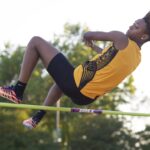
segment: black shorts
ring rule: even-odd
[[[86,105],[91,103],[95,100],[89,98],[89,97],[84,96],[76,86],[74,79],[73,72],[74,72],[74,68],[64,56],[63,54],[59,53],[50,61],[50,62],[48,66],[47,70],[51,76],[52,76],[56,83],[63,92],[66,95],[71,98],[74,103],[80,105]]]

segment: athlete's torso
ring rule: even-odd
[[[102,53],[97,55],[91,60],[86,62],[82,65],[80,65],[74,69],[74,78],[77,86],[82,94],[90,98],[94,99],[97,97],[102,95],[111,90],[115,87],[127,76],[132,72],[133,72],[140,62],[141,60],[140,48],[138,46],[135,42],[129,39],[129,41],[128,45],[125,49],[121,50],[117,50],[112,46],[105,48]]]

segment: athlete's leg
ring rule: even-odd
[[[59,87],[58,88],[57,84],[54,84],[50,89],[46,98],[43,104],[43,105],[48,106],[55,104],[61,97],[63,94],[63,93]]]
[[[47,68],[50,62],[53,58],[55,55],[59,53],[60,52],[49,43],[43,39],[39,37],[35,37],[33,38],[32,38],[27,47],[27,49],[25,53],[21,70],[19,78],[19,81],[26,83],[28,80],[38,60],[38,58],[41,58],[45,67]],[[51,105],[55,104],[60,97],[61,97],[62,93],[62,92],[58,86],[56,85],[58,84],[54,84],[50,89],[48,94],[44,102],[44,105]]]
[[[22,83],[27,83],[36,64],[39,59],[39,57],[42,61],[45,67],[47,68],[50,62],[54,57],[55,55],[59,53],[59,51],[50,44],[50,43],[39,37],[33,37],[30,41],[27,47],[25,52],[21,69],[19,77],[19,81],[24,82]]]
[[[39,59],[41,59],[45,67],[47,68],[50,62],[59,52],[56,48],[55,48],[49,43],[43,39],[39,37],[33,37],[28,44],[24,55],[22,64],[21,69],[19,76],[19,79],[16,85],[12,87],[0,87],[0,96],[4,97],[16,103],[20,103],[22,99],[22,96],[26,86],[26,84],[28,81],[34,68],[36,65]]]
[[[59,53],[57,49],[56,49],[50,44],[44,40],[38,37],[33,37],[35,38],[32,38],[27,47],[27,49],[25,53],[21,70],[19,77],[19,81],[24,82],[22,83],[27,83],[35,66],[36,65],[39,58],[43,61],[44,66],[47,68],[50,62],[53,58],[55,55]],[[50,89],[46,98],[43,104],[44,105],[52,105],[56,103],[62,95],[62,92],[59,87],[55,84],[50,88]],[[31,128],[36,126],[36,125],[43,117],[46,111],[40,110],[31,118],[24,121],[23,124],[26,126]]]
[[[43,105],[48,106],[55,104],[60,98],[62,95],[63,94],[61,90],[57,85],[58,84],[54,84],[50,89],[46,98],[43,104]],[[26,127],[30,128],[31,129],[36,127],[36,126],[42,119],[46,113],[46,111],[42,110],[37,111],[31,118],[30,118],[23,121],[23,125]]]

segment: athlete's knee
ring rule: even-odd
[[[44,40],[42,38],[38,36],[35,36],[31,38],[30,43],[32,46],[37,47],[41,42],[42,41]]]
[[[36,36],[32,37],[32,39],[30,41],[31,45],[35,47],[34,48],[38,49],[39,50],[43,49],[43,47],[50,46],[48,47],[52,47],[51,43],[38,36]]]
[[[28,49],[32,51],[32,50],[37,52],[38,54],[41,49],[40,47],[42,47],[44,42],[43,43],[44,39],[42,39],[42,38],[38,36],[34,36],[34,38],[33,36],[29,42],[28,47]]]

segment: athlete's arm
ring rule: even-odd
[[[93,41],[109,41],[113,42],[116,49],[120,49],[120,50],[125,48],[128,44],[128,37],[123,33],[119,31],[103,32],[99,32],[100,31],[96,32],[86,32],[83,37],[84,41],[88,42],[86,43],[91,43]]]
[[[103,49],[98,46],[92,41],[83,40],[87,46],[91,47],[92,49],[98,53],[101,53]]]

